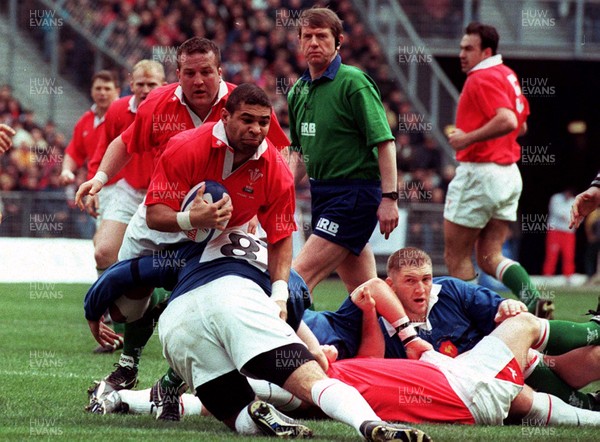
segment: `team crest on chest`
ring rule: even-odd
[[[243,191],[247,193],[252,194],[254,193],[254,186],[257,181],[262,177],[264,176],[262,172],[257,168],[253,168],[255,169],[248,169],[248,173],[249,175],[248,179],[248,183],[245,187],[244,185]]]

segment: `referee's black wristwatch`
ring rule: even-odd
[[[397,191],[392,191],[394,192],[390,192],[382,193],[382,198],[388,198],[393,200],[397,200],[399,199],[399,195]]]

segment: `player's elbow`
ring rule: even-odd
[[[497,114],[498,120],[498,125],[501,132],[507,134],[517,130],[519,126],[517,117],[511,110],[505,109],[500,109]]]

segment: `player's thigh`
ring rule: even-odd
[[[104,219],[102,219],[94,237],[95,247],[96,251],[101,250],[114,252],[115,258],[123,241],[124,234],[127,228],[127,223]]]
[[[478,265],[488,274],[495,274],[495,269],[502,259],[502,247],[508,236],[510,228],[509,221],[495,219],[491,219],[485,227],[481,231],[478,237],[476,247],[476,253]]]
[[[368,243],[364,248],[359,256],[348,254],[348,255],[337,268],[337,272],[344,283],[348,292],[350,293],[360,285],[370,279],[377,277],[376,264],[374,255],[372,249]]]
[[[477,228],[472,228],[457,224],[451,221],[444,219],[444,231],[445,253],[449,258],[460,259],[470,259],[474,247],[481,230]]]
[[[585,346],[557,356],[544,355],[544,363],[552,369],[561,379],[574,388],[582,388],[590,383],[600,379],[600,346],[595,345],[593,346]]]
[[[341,246],[316,235],[312,234],[308,239],[297,257],[293,261],[292,266],[302,277],[311,291],[322,280],[330,275],[346,258],[350,253],[347,249]]]
[[[227,354],[214,330],[210,320],[211,302],[209,297],[213,297],[212,302],[216,303],[215,293],[204,290],[206,286],[195,289],[174,299],[160,316],[158,326],[160,341],[162,345],[163,353],[169,364],[182,379],[189,385],[195,388],[236,369],[231,359]],[[209,296],[201,296],[209,293]]]

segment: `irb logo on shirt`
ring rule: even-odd
[[[301,124],[301,136],[313,136],[313,138],[316,134],[316,124],[314,123],[310,123],[304,122],[302,123]]]
[[[320,218],[314,230],[318,230],[329,234],[335,237],[337,233],[339,228],[339,224],[324,218]]]

